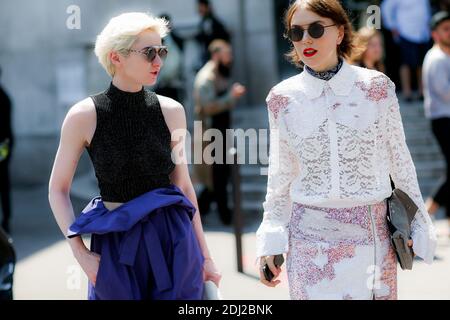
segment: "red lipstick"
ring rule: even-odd
[[[314,56],[317,52],[318,51],[312,48],[306,48],[305,50],[304,48],[303,54],[304,56],[309,58],[310,57]]]

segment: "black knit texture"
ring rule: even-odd
[[[175,166],[171,158],[171,135],[166,123],[157,97],[155,93],[143,88],[141,91],[132,93],[120,90],[111,83],[109,88],[104,92],[91,96],[94,102],[97,114],[97,123],[95,132],[90,145],[86,148],[94,166],[100,192],[103,201],[116,202],[126,202],[153,189],[170,185],[169,175],[173,170]]]

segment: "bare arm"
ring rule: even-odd
[[[166,97],[158,96],[159,97],[166,122],[172,135],[172,140],[171,144],[172,150],[172,158],[176,165],[170,177],[172,183],[179,187],[189,200],[190,200],[197,210],[193,218],[193,227],[202,253],[205,259],[212,261],[212,259],[207,245],[198,208],[197,200],[194,188],[191,181],[188,168],[185,149],[186,127],[186,119],[183,106],[174,100]],[[218,284],[220,277],[218,279],[211,276],[211,280],[215,281]]]
[[[50,178],[48,196],[51,208],[58,225],[65,237],[68,229],[75,219],[73,208],[70,199],[70,190],[74,174],[76,170],[80,157],[87,142],[87,137],[92,136],[96,121],[95,110],[92,100],[86,99],[73,106],[69,111],[62,125],[60,141],[54,162]],[[95,283],[96,269],[98,266],[98,258],[88,250],[80,237],[76,237],[67,240],[70,245],[74,255],[90,279]]]

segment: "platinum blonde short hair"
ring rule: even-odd
[[[111,19],[107,25],[97,37],[95,47],[95,53],[100,63],[111,77],[115,74],[115,68],[109,57],[110,52],[115,51],[126,56],[140,33],[147,30],[158,32],[161,38],[165,37],[169,33],[168,21],[162,18],[158,18],[146,13],[136,12],[131,12],[122,14]]]

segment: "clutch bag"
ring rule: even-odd
[[[418,207],[408,195],[400,189],[397,188],[393,190],[391,195],[387,200],[387,213],[386,217],[390,235],[390,239],[400,265],[403,270],[410,270],[412,269],[414,254],[412,248],[408,246],[407,242],[411,239],[411,224],[414,217],[417,212]]]

